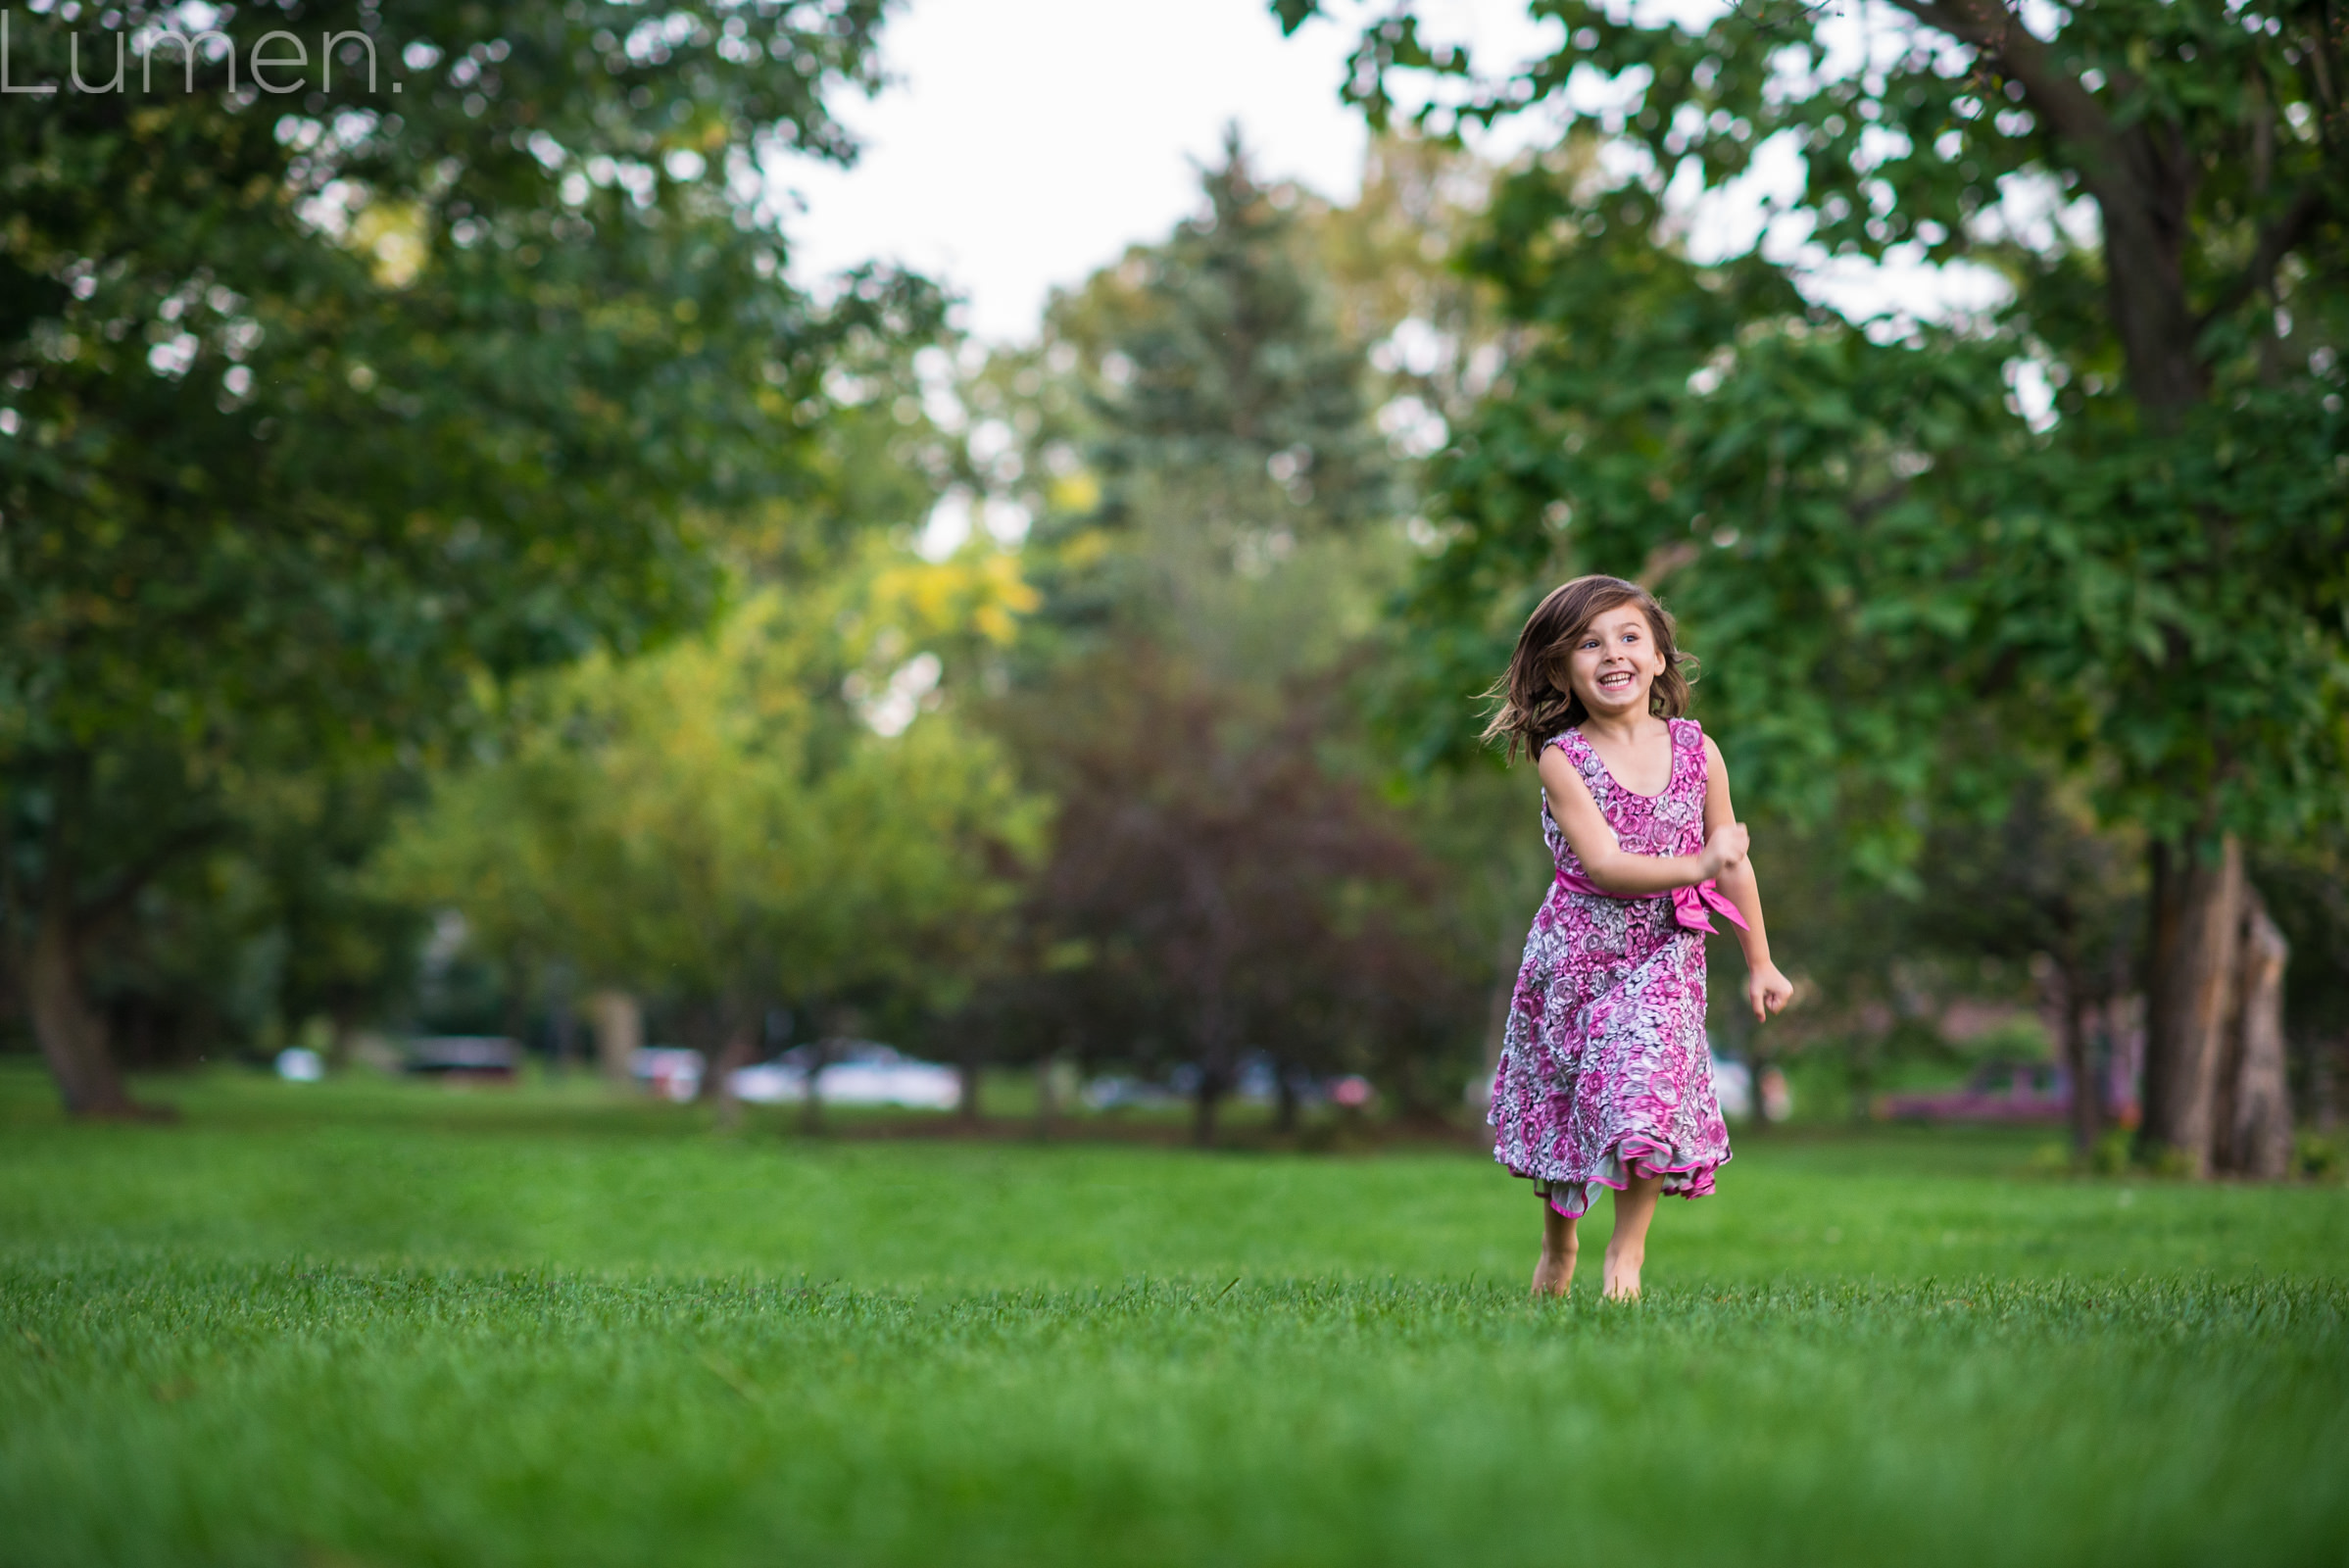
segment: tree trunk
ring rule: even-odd
[[[2288,1096],[2282,1017],[2282,984],[2290,947],[2255,892],[2247,892],[2240,947],[2240,973],[2235,989],[2238,1000],[2215,1103],[2213,1163],[2217,1168],[2261,1179],[2278,1179],[2289,1173],[2292,1151],[2292,1121]]]
[[[820,1095],[820,1081],[822,1072],[830,1063],[834,1052],[829,1038],[815,1042],[810,1047],[800,1118],[802,1134],[812,1137],[823,1132],[823,1109]]]
[[[742,1114],[741,1102],[732,1085],[733,1074],[752,1060],[758,1039],[756,1009],[735,1018],[727,1028],[703,1083],[703,1095],[713,1100],[716,1126],[720,1129],[730,1131],[739,1126]]]
[[[2334,1039],[2317,1041],[2310,1059],[2310,1090],[2315,1127],[2319,1134],[2327,1137],[2333,1134],[2339,1124],[2339,1089],[2342,1061],[2349,1056],[2349,1040]]]
[[[1766,1131],[1772,1123],[1764,1111],[1763,1081],[1775,1058],[1767,1047],[1762,1031],[1739,1018],[1738,1026],[1746,1037],[1742,1052],[1748,1074],[1750,1110],[1739,1136],[1753,1136]]]
[[[553,1073],[558,1078],[567,1078],[577,1063],[577,1011],[573,1004],[569,982],[565,979],[557,985],[550,1000],[550,1018]]]
[[[959,1120],[969,1126],[975,1126],[981,1118],[982,1068],[975,1057],[966,1056],[957,1066],[958,1088],[956,1111]]]
[[[2151,961],[2144,1117],[2139,1140],[2147,1153],[2181,1156],[2189,1173],[2205,1177],[2211,1169],[2218,1077],[2235,1005],[2246,890],[2239,842],[2228,833],[2214,855],[2197,853],[2191,844],[2157,844],[2153,851]]]
[[[1297,1133],[1299,1117],[1300,1102],[1296,1071],[1284,1062],[1276,1066],[1276,1131],[1284,1137]]]
[[[128,1118],[143,1114],[129,1098],[109,1052],[104,1019],[89,1006],[84,996],[70,908],[63,900],[51,900],[23,965],[25,1003],[39,1046],[58,1085],[68,1113],[77,1117]]]
[[[2083,1160],[2091,1153],[2100,1135],[2103,1111],[2096,1061],[2086,1018],[2087,1004],[2080,993],[2077,973],[2067,973],[2064,979],[2063,1052],[2071,1088],[2070,1122],[2075,1152]]]
[[[508,955],[504,967],[504,981],[500,1019],[502,1033],[514,1046],[515,1075],[517,1082],[523,1079],[528,1060],[529,962],[518,951]]]
[[[596,991],[588,1001],[600,1073],[609,1081],[623,1084],[630,1080],[635,1053],[642,1047],[642,1011],[632,995],[614,990]]]
[[[1204,1068],[1201,1072],[1195,1100],[1194,1142],[1202,1149],[1213,1147],[1216,1139],[1219,1105],[1227,1091],[1224,1075],[1214,1068]]]
[[[105,1018],[88,1005],[81,969],[88,925],[77,900],[76,839],[89,767],[87,757],[69,758],[58,769],[51,820],[46,833],[32,941],[14,953],[24,1007],[45,1059],[57,1083],[68,1113],[76,1117],[130,1118],[154,1115],[131,1101],[111,1054]],[[11,909],[11,919],[22,929],[22,910]]]
[[[1049,1054],[1038,1057],[1035,1065],[1036,1122],[1037,1136],[1041,1139],[1052,1136],[1057,1113],[1055,1087],[1053,1072],[1056,1058]]]
[[[1515,999],[1517,972],[1522,963],[1523,935],[1510,942],[1511,931],[1504,930],[1489,992],[1480,1089],[1476,1107],[1480,1113],[1490,1109],[1492,1091],[1506,1045],[1507,1029]]]
[[[338,1075],[348,1070],[352,1059],[352,1050],[361,1014],[356,1004],[342,1001],[329,1009],[326,1066],[329,1071]]]
[[[551,1065],[555,1078],[567,1078],[576,1064],[576,1022],[574,1013],[566,1002],[558,1001],[551,1019]]]

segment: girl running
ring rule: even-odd
[[[1748,969],[1744,996],[1759,1020],[1784,1007],[1792,988],[1771,960],[1745,826],[1736,822],[1722,755],[1687,711],[1691,661],[1675,650],[1673,619],[1643,587],[1596,574],[1566,583],[1546,596],[1522,631],[1486,736],[1537,757],[1544,797],[1543,831],[1557,868],[1555,881],[1536,917],[1519,973],[1490,1109],[1498,1162],[1533,1181],[1543,1201],[1544,1235],[1532,1288],[1538,1296],[1567,1295],[1577,1259],[1576,1226],[1602,1187],[1614,1190],[1615,1227],[1604,1255],[1603,1294],[1609,1300],[1639,1298],[1646,1233],[1660,1194],[1704,1197],[1732,1152],[1708,1070],[1704,936],[1716,912],[1736,925]]]

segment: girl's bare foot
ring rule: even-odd
[[[1577,1260],[1578,1245],[1575,1220],[1559,1215],[1543,1199],[1543,1240],[1531,1286],[1536,1298],[1562,1298],[1569,1294]]]
[[[1545,1298],[1564,1298],[1569,1294],[1576,1263],[1575,1251],[1570,1249],[1561,1255],[1552,1253],[1545,1246],[1539,1257],[1533,1278],[1532,1291],[1535,1296]]]
[[[1606,1300],[1635,1301],[1640,1298],[1640,1278],[1645,1239],[1663,1185],[1661,1176],[1635,1176],[1614,1196],[1615,1227],[1603,1258],[1603,1294]]]
[[[1603,1294],[1605,1299],[1617,1301],[1635,1301],[1640,1298],[1640,1272],[1643,1261],[1643,1247],[1619,1253],[1615,1246],[1610,1245],[1606,1251],[1603,1266]]]

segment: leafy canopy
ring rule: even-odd
[[[150,89],[133,48],[125,92],[6,98],[0,123],[0,503],[8,548],[0,569],[0,674],[11,753],[23,757],[154,728],[231,750],[286,725],[307,751],[430,736],[461,704],[465,682],[659,636],[704,615],[716,582],[696,517],[792,490],[826,361],[853,332],[910,327],[929,308],[920,289],[870,276],[823,306],[789,287],[760,170],[789,150],[844,159],[852,150],[824,96],[872,82],[877,3],[751,4],[645,12],[626,5],[301,4],[205,9],[234,53],[208,46],[183,88],[178,49],[164,46]],[[122,41],[196,15],[192,8],[133,4],[93,17],[21,17],[11,38],[17,80],[65,79],[75,35],[85,80]],[[256,91],[249,61],[269,29],[312,41],[308,87],[285,97]],[[329,91],[315,41],[339,33]]]
[[[955,1006],[990,955],[987,934],[1015,892],[1014,875],[1040,844],[1042,802],[1019,791],[998,747],[949,712],[919,716],[899,734],[881,736],[830,699],[848,656],[834,628],[851,619],[859,584],[856,579],[798,594],[759,590],[709,633],[625,663],[598,658],[519,690],[497,757],[441,781],[428,808],[412,816],[381,857],[380,885],[411,903],[462,911],[473,942],[487,953],[563,961],[583,977],[744,1018],[772,1005],[866,1001],[886,991],[938,1010]]]
[[[1562,124],[1560,144],[1501,181],[1486,238],[1465,255],[1522,335],[1500,382],[1441,464],[1453,532],[1419,583],[1431,757],[1470,743],[1465,695],[1488,681],[1531,600],[1564,572],[1602,568],[1658,582],[1687,620],[1744,792],[1814,821],[1838,817],[1887,874],[1916,853],[1921,796],[1996,797],[2019,742],[2090,769],[2106,810],[2169,835],[2233,827],[2276,836],[2340,805],[2331,780],[2349,756],[2349,444],[2341,350],[2349,319],[2343,40],[2325,7],[2136,1],[2012,12],[1982,0],[1821,8],[1769,4],[1717,11],[1694,24],[1573,0],[1539,0],[1560,46],[1505,76],[1429,39],[1409,10],[1370,23],[1345,92],[1377,122],[1405,109],[1439,132],[1541,109]],[[1933,316],[1831,310],[1830,270],[1884,265],[1968,268],[1990,304]],[[1994,716],[1994,747],[1958,747],[1960,720]],[[1280,0],[1292,28],[1318,8]],[[1723,239],[1740,209],[1754,234]]]

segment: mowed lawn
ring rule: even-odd
[[[592,1088],[466,1094],[381,1085],[292,1086],[225,1074],[152,1086],[187,1112],[173,1127],[65,1127],[37,1076],[12,1064],[0,1076],[0,1561],[28,1564],[1295,1564],[2349,1562],[2349,1191],[2031,1176],[2033,1134],[1910,1133],[1744,1139],[1714,1200],[1666,1203],[1652,1239],[1645,1304],[1611,1308],[1592,1299],[1604,1213],[1590,1227],[1577,1299],[1558,1307],[1524,1299],[1538,1221],[1534,1199],[1473,1152],[1199,1153],[1133,1146],[710,1133],[694,1111],[608,1102]]]

